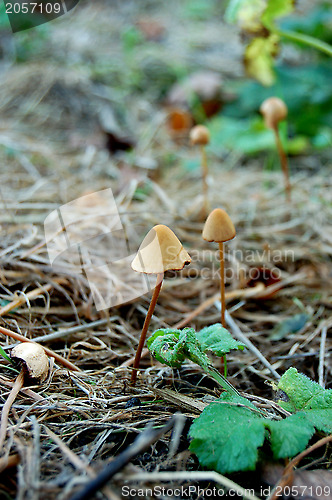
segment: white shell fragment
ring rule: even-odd
[[[49,361],[44,349],[41,345],[36,343],[30,342],[24,342],[12,348],[11,354],[11,358],[15,360],[20,361],[26,369],[30,377],[37,380],[41,382],[45,380],[48,374],[49,366]]]

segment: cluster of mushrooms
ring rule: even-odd
[[[132,267],[135,271],[147,274],[157,274],[156,284],[144,323],[135,357],[131,379],[131,384],[135,385],[142,352],[151,318],[157,302],[165,272],[169,270],[178,271],[191,262],[190,256],[184,249],[181,243],[171,229],[164,225],[156,225],[149,232],[144,239],[132,263]],[[224,243],[234,238],[236,234],[235,228],[228,214],[222,208],[216,208],[208,216],[205,222],[202,235],[203,239],[209,242],[217,242],[219,246],[220,276],[221,306],[221,325],[226,328],[225,315],[224,253]],[[288,111],[284,102],[275,96],[265,100],[260,108],[266,127],[273,130],[284,179],[285,192],[287,201],[291,201],[291,188],[287,157],[283,148],[279,132],[279,122],[287,117]],[[206,146],[210,141],[210,135],[208,129],[202,125],[196,125],[190,132],[190,143],[200,147],[201,153],[203,204],[202,215],[205,219],[209,211],[208,192],[208,184],[207,180],[208,172]]]
[[[132,267],[135,271],[147,274],[157,274],[157,279],[156,284],[144,323],[135,357],[131,379],[131,384],[135,385],[142,352],[151,318],[157,302],[165,272],[170,270],[177,271],[182,270],[185,266],[191,262],[191,258],[184,248],[179,240],[170,228],[164,225],[155,225],[148,233],[143,240],[139,249],[132,263]],[[236,233],[233,223],[227,213],[223,209],[217,208],[210,213],[205,223],[202,235],[205,240],[211,242],[217,242],[219,246],[220,272],[221,288],[221,323],[225,327],[225,297],[224,274],[224,255],[223,248],[224,242],[228,241],[234,238]]]
[[[132,263],[132,268],[137,272],[157,275],[156,283],[148,311],[146,315],[134,361],[131,379],[131,384],[135,386],[142,352],[151,318],[155,308],[161,288],[165,272],[170,270],[179,271],[191,262],[191,258],[171,229],[164,225],[156,225],[148,233],[144,239]],[[209,242],[215,242],[219,244],[221,307],[221,324],[225,327],[224,244],[235,237],[236,233],[233,223],[227,213],[222,208],[216,208],[208,215],[209,210],[207,177],[208,173],[207,159],[205,147],[211,141],[208,129],[202,125],[198,125],[191,130],[190,137],[191,143],[201,148],[202,182],[204,202],[201,214],[206,219],[202,235],[203,239]],[[10,357],[21,365],[21,370],[15,381],[1,413],[0,428],[0,453],[2,449],[6,435],[9,411],[18,393],[22,388],[25,382],[41,383],[47,378],[49,367],[49,359],[43,347],[39,344],[30,341],[21,343],[13,348]],[[291,200],[291,185],[289,179],[288,161],[281,142],[278,126],[280,121],[284,120],[287,116],[287,107],[281,99],[272,97],[263,102],[260,109],[267,127],[273,130],[284,178],[285,191],[287,200]]]

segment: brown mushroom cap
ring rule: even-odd
[[[185,265],[190,263],[191,259],[189,255],[184,249],[180,241],[168,227],[164,225],[155,225],[148,233],[143,240],[135,257],[132,263],[133,270],[148,274],[156,274],[163,273],[168,270],[181,270]]]
[[[190,138],[191,144],[196,145],[207,145],[210,141],[210,134],[208,130],[205,126],[201,125],[196,125],[198,126],[193,127],[190,132]]]
[[[222,242],[228,241],[234,238],[236,234],[235,228],[230,218],[224,209],[216,208],[209,215],[205,223],[203,230],[202,237],[207,241],[212,242],[212,241],[221,243]]]
[[[37,380],[41,382],[46,379],[48,374],[49,364],[48,358],[43,347],[39,344],[32,342],[22,342],[22,343],[14,347],[11,352],[11,358],[18,361],[22,363],[24,367],[27,371],[29,377]]]
[[[275,128],[279,122],[283,120],[287,117],[288,111],[286,104],[280,99],[276,97],[272,97],[263,101],[260,107],[260,111],[263,116],[265,121],[265,125],[269,128]]]

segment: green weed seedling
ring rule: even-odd
[[[274,387],[278,404],[292,414],[282,419],[274,419],[264,411],[258,409],[247,399],[239,394],[227,380],[214,369],[206,353],[211,352],[220,356],[234,349],[244,349],[243,345],[232,338],[229,332],[218,323],[196,333],[191,327],[183,330],[164,329],[157,330],[148,341],[148,349],[158,360],[170,366],[179,368],[186,358],[199,365],[226,390],[220,398],[207,406],[191,426],[189,433],[191,439],[190,450],[196,454],[202,466],[216,471],[222,474],[255,469],[259,457],[260,449],[266,440],[275,459],[291,458],[305,449],[309,441],[316,431],[332,434],[332,390],[327,390],[293,368],[289,368],[280,379],[278,384]]]
[[[170,328],[157,330],[149,339],[147,343],[149,350],[156,359],[161,362],[175,368],[179,368],[184,361],[188,359],[199,365],[204,371],[218,382],[228,393],[239,396],[239,394],[229,381],[224,377],[215,369],[206,353],[210,352],[220,357],[222,357],[233,349],[238,349],[243,350],[245,346],[240,342],[236,341],[227,330],[218,323],[202,329],[198,334],[191,328],[187,328],[180,330]]]

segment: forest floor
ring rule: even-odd
[[[188,451],[188,428],[207,403],[222,392],[215,382],[204,375],[198,366],[188,362],[176,371],[144,355],[136,387],[129,386],[133,359],[151,295],[147,293],[128,302],[97,311],[88,276],[80,265],[92,229],[86,223],[87,208],[78,202],[71,208],[83,255],[69,254],[60,241],[57,260],[51,265],[44,229],[45,218],[54,222],[59,207],[88,194],[93,209],[104,210],[102,190],[111,189],[120,216],[122,232],[111,238],[111,251],[105,234],[88,247],[91,269],[112,262],[111,256],[134,255],[146,233],[157,223],[170,226],[192,258],[192,264],[179,273],[167,273],[149,331],[181,324],[199,329],[220,321],[218,246],[201,239],[203,223],[199,216],[203,204],[199,150],[189,145],[188,126],[175,131],[168,96],[173,83],[197,71],[220,74],[226,102],[244,75],[242,61],[243,46],[236,29],[222,23],[222,9],[216,3],[170,1],[166,3],[145,1],[144,13],[140,2],[82,1],[72,13],[31,31],[19,33],[9,41],[8,56],[17,59],[3,73],[0,83],[0,188],[1,202],[0,281],[0,326],[41,343],[75,365],[79,371],[73,371],[56,359],[45,384],[20,392],[10,412],[7,439],[0,462],[0,498],[67,500],[110,460],[128,447],[149,422],[157,426],[165,423],[178,411],[186,417],[177,439],[168,432],[144,452],[137,455],[97,498],[121,498],[121,486],[161,484],[159,478],[145,479],[143,472],[187,471],[189,477],[181,482],[169,481],[163,484],[211,487],[213,480],[198,481],[188,473],[201,470],[196,457]],[[279,165],[275,151],[253,155],[208,148],[210,208],[224,207],[236,227],[237,237],[226,246],[226,305],[236,325],[281,376],[290,366],[331,388],[331,364],[332,246],[331,154],[311,150],[291,158],[292,203],[286,203],[281,171],[267,168],[268,161]],[[237,390],[254,398],[273,400],[274,375],[251,350],[228,354],[229,379]],[[231,474],[232,481],[245,488],[254,488],[259,497],[263,487],[273,486],[278,479],[271,473],[280,470],[263,463],[256,471]],[[5,358],[1,360],[1,404],[5,401],[15,376]],[[119,298],[129,279],[124,274],[114,276],[111,263],[107,285],[115,288]],[[328,456],[321,453],[311,459],[322,468],[327,468]],[[1,333],[1,345],[7,352],[16,341]],[[187,108],[181,119],[191,118]],[[131,475],[142,478],[130,483]],[[191,498],[202,497],[193,492]]]

